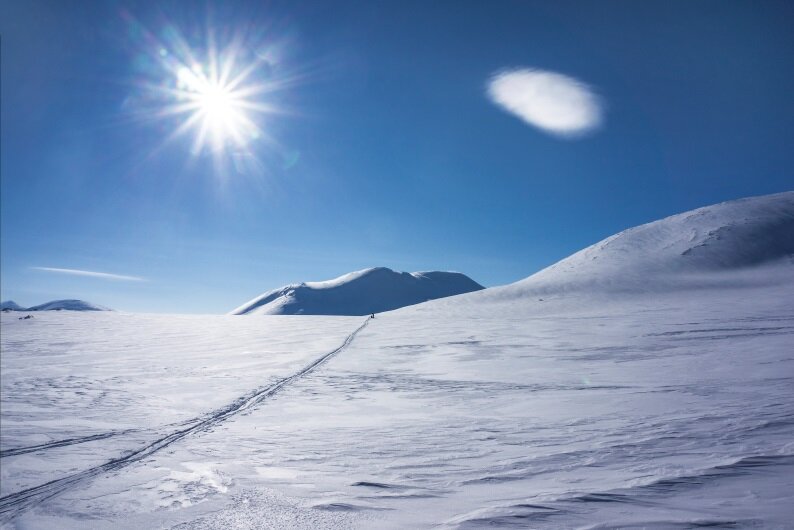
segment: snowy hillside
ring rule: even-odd
[[[16,311],[20,311],[24,310],[24,309],[13,301],[9,300],[10,301],[3,301],[0,305],[0,310]]]
[[[424,529],[545,528],[790,528],[794,515],[794,279],[790,241],[791,193],[715,205],[622,232],[516,284],[418,304],[381,314],[378,318],[321,316],[241,318],[233,317],[50,312],[26,321],[0,314],[2,426],[0,433],[0,523],[12,528],[116,529],[169,528],[180,530],[274,528]],[[348,285],[356,274],[319,286]],[[683,289],[683,280],[709,288]],[[544,287],[551,296],[527,296]]]
[[[265,293],[234,310],[230,314],[311,315],[363,315],[387,311],[435,299],[480,290],[484,288],[463,274],[454,272],[396,272],[388,268],[378,267],[350,273],[328,281],[312,282],[290,285]]]
[[[111,311],[111,309],[84,301],[72,299],[66,299],[64,300],[56,300],[28,308],[27,311],[47,311],[58,310],[81,311]]]
[[[793,274],[794,256],[794,191],[732,201],[697,209],[629,229],[607,238],[570,256],[524,280],[493,293],[503,295],[528,293],[549,294],[581,290],[629,291],[695,287],[763,281],[767,277]],[[768,266],[767,275],[755,275],[751,269],[758,266]]]

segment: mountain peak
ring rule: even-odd
[[[7,300],[9,301],[4,301],[0,303],[0,310],[9,311],[20,311],[25,310],[12,300]]]
[[[391,310],[435,299],[484,289],[481,285],[461,273],[436,271],[408,273],[395,271],[385,267],[375,267],[348,273],[330,280],[293,284],[267,292],[235,309],[231,314],[248,314],[363,315]]]
[[[84,311],[112,311],[108,308],[81,300],[73,299],[65,299],[63,300],[56,300],[28,308],[27,311],[48,311],[55,310]]]

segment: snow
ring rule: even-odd
[[[233,310],[230,314],[260,314],[283,315],[293,314],[314,315],[365,315],[392,310],[430,300],[480,290],[484,288],[461,273],[433,271],[429,272],[402,273],[383,267],[376,267],[346,274],[333,280],[295,284],[269,291]]]
[[[516,284],[427,302],[368,318],[328,316],[179,316],[52,312],[28,321],[2,315],[2,400],[0,521],[17,528],[475,528],[495,526],[541,528],[690,528],[695,526],[789,528],[794,512],[794,269],[784,234],[748,249],[759,226],[785,225],[791,194],[713,206],[699,217],[674,216],[668,220],[698,231],[704,257],[689,261],[665,220],[611,239],[626,248],[603,244],[547,270]],[[712,239],[707,232],[733,226]],[[640,265],[653,272],[630,274]]]
[[[111,311],[111,309],[84,301],[72,299],[67,299],[65,300],[56,300],[28,308],[28,311],[47,311],[58,310],[81,311]]]
[[[17,311],[59,311],[63,310],[74,311],[111,311],[111,309],[81,300],[71,299],[65,299],[63,300],[56,300],[28,308],[27,309],[17,306],[12,302],[4,302],[4,304],[14,304]]]
[[[508,288],[515,294],[565,292],[580,290],[638,291],[663,290],[725,284],[725,272],[752,266],[794,262],[794,191],[732,201],[693,210],[626,230],[588,247]],[[750,273],[742,281],[759,281],[758,275]],[[729,281],[736,281],[736,275],[727,275]]]

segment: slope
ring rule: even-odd
[[[700,208],[626,230],[588,247],[516,284],[519,290],[531,288],[542,291],[579,290],[588,288],[626,290],[675,287],[677,283],[689,286],[699,282],[711,283],[723,277],[723,273],[766,265],[791,264],[794,256],[794,191],[737,200]]]

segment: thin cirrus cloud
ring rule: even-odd
[[[587,85],[571,77],[554,72],[528,68],[518,68],[497,72],[490,78],[487,88],[487,96],[495,104],[529,124],[543,131],[562,138],[571,138],[580,136],[599,127],[602,122],[602,108],[600,100]]]
[[[133,276],[83,270],[62,268],[44,267],[31,267],[31,269],[46,272],[88,277],[111,280],[122,281],[146,281],[144,278]]]

